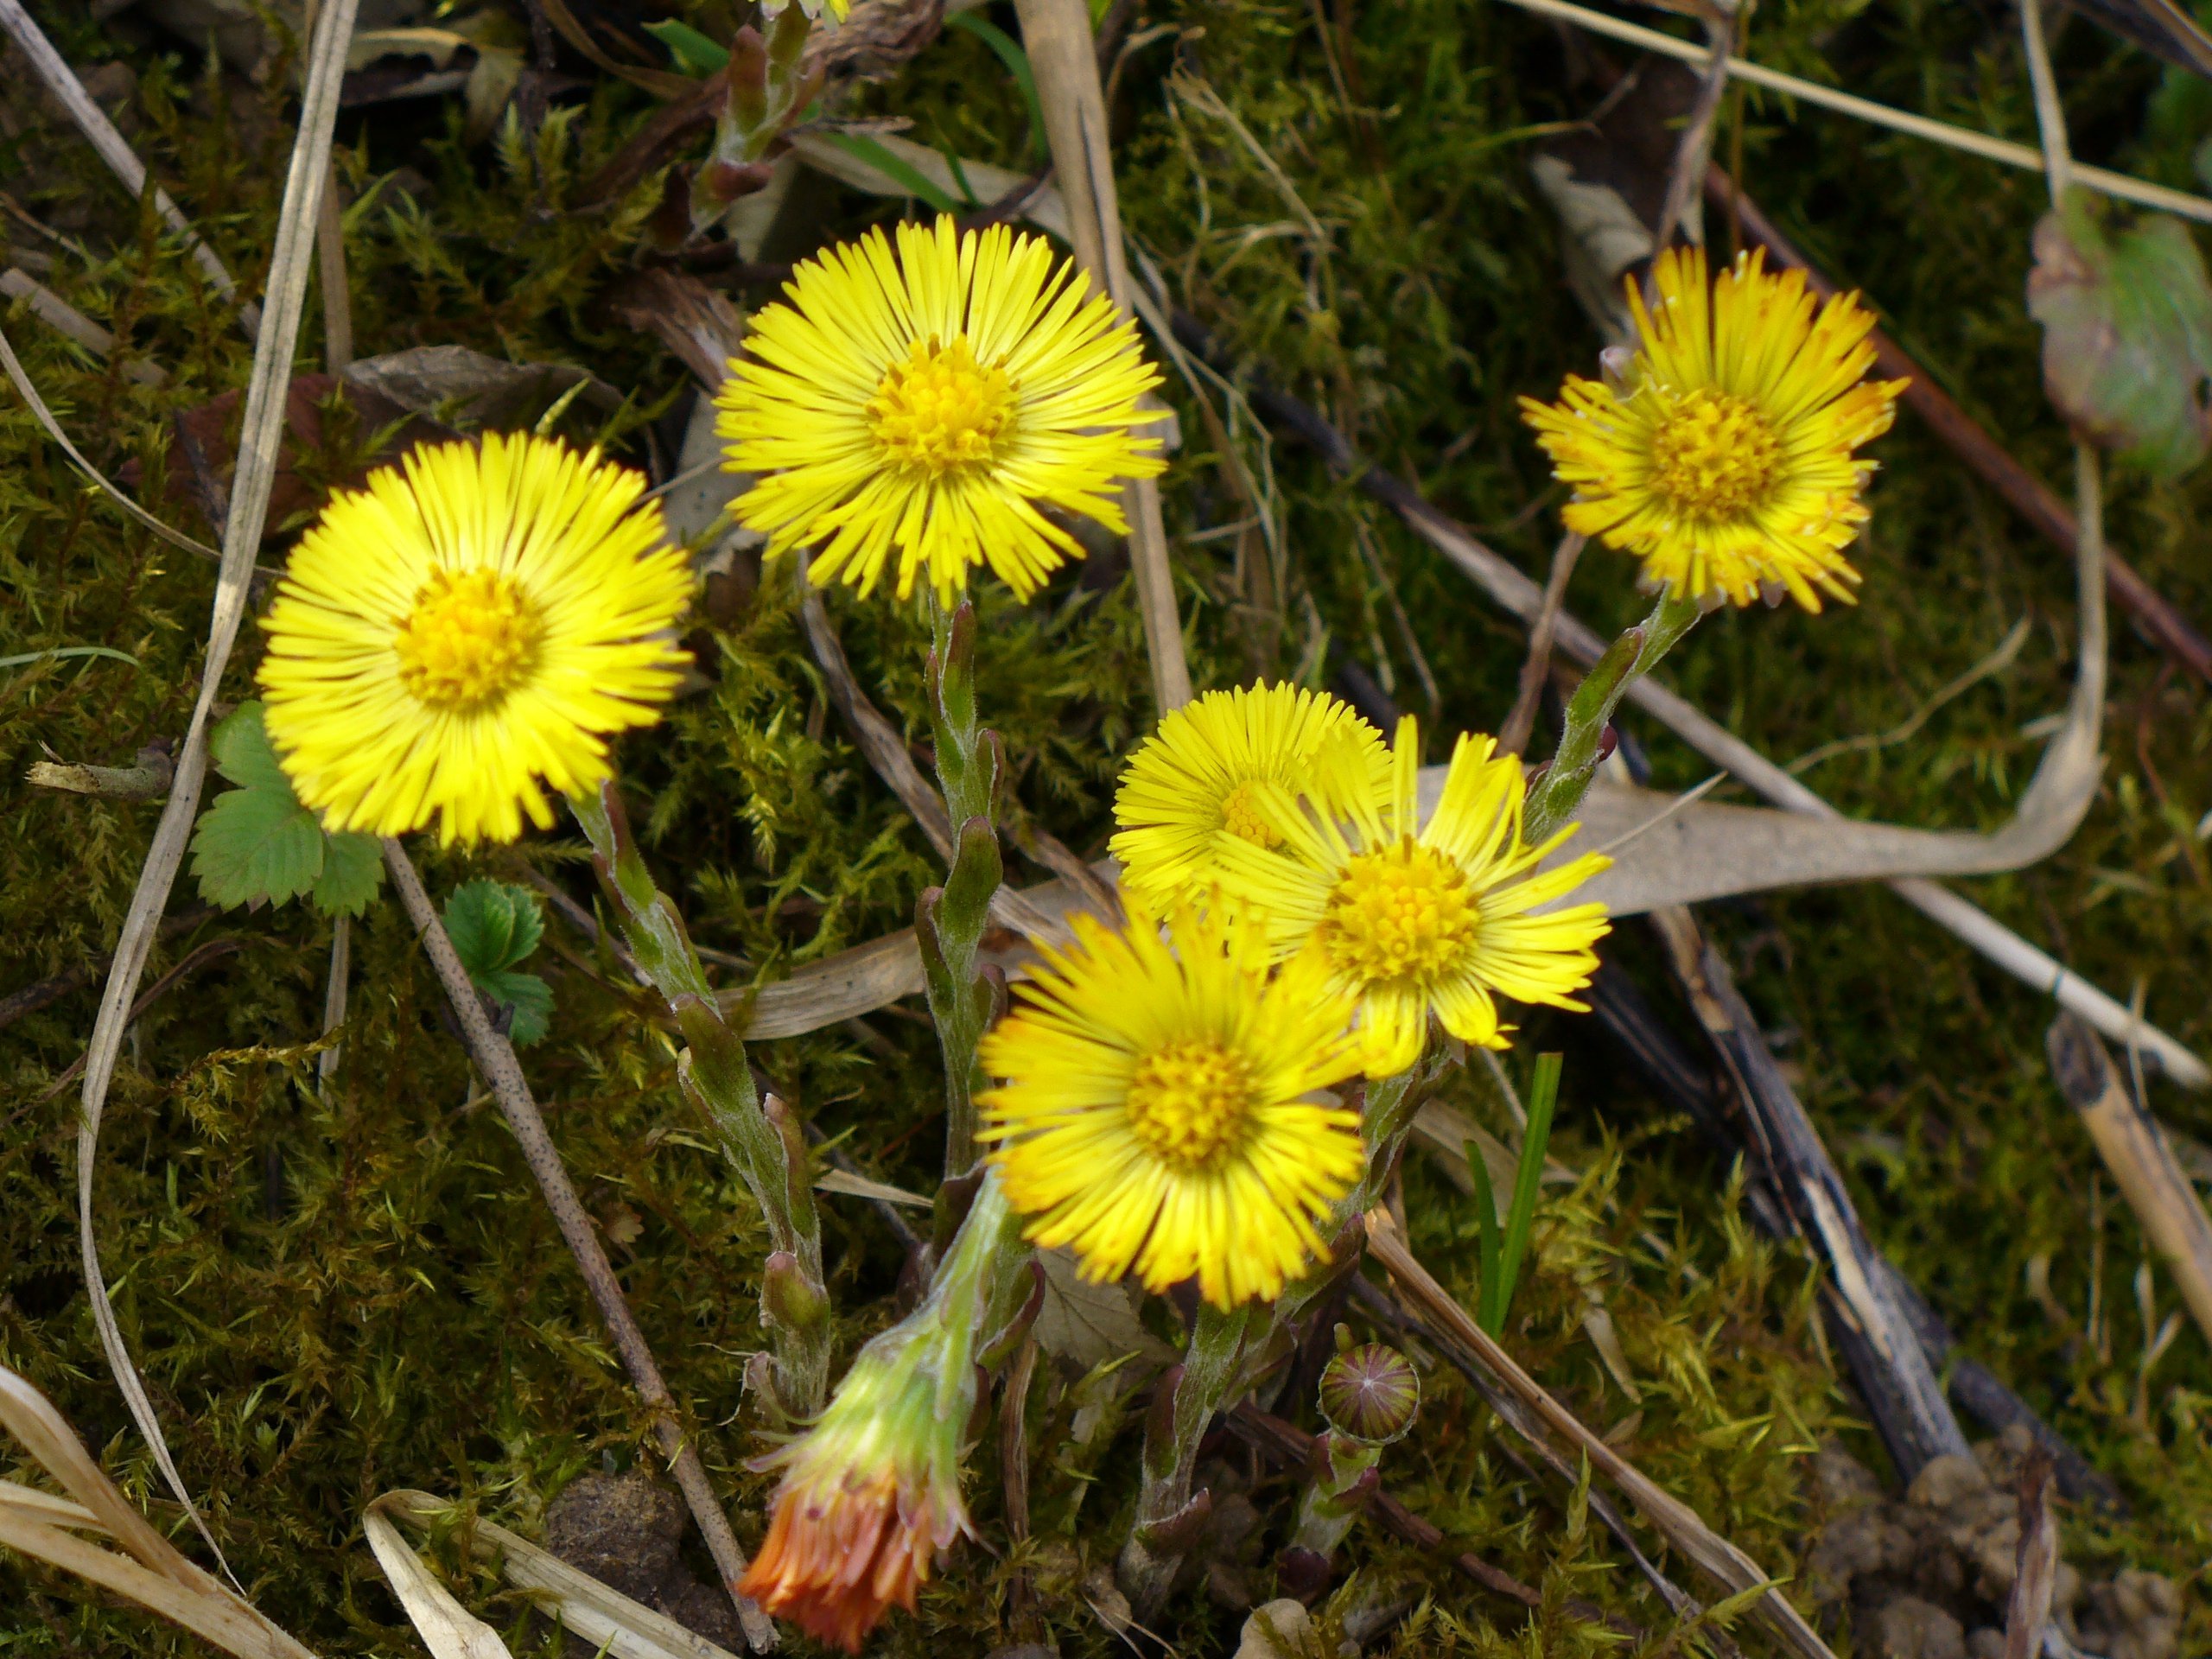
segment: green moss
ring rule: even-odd
[[[99,1230],[118,1306],[181,1463],[234,1564],[272,1616],[334,1655],[410,1650],[359,1539],[364,1503],[394,1485],[448,1492],[527,1527],[547,1497],[586,1465],[643,1456],[645,1428],[540,1200],[443,1029],[434,983],[388,903],[358,933],[346,1058],[327,1095],[314,1085],[327,926],[297,910],[226,916],[157,954],[155,973],[213,936],[242,943],[170,991],[137,1024],[109,1109]],[[1118,71],[1118,156],[1126,217],[1175,298],[1440,503],[1540,571],[1556,530],[1514,401],[1593,354],[1558,275],[1554,227],[1527,181],[1529,149],[1588,101],[1562,92],[1557,40],[1547,24],[1454,0],[1334,1],[1325,51],[1313,7],[1153,0]],[[2147,1423],[2133,1417],[2142,1334],[2130,1285],[2145,1248],[2044,1076],[2045,1004],[1877,890],[1779,896],[1713,916],[1878,1236],[1927,1288],[1972,1347],[2129,1486],[2132,1519],[2081,1536],[2084,1548],[2190,1578],[2206,1557],[2212,1357],[2192,1329],[2149,1379]],[[1541,1211],[1511,1341],[1551,1385],[1773,1571],[1794,1567],[1805,1522],[1800,1464],[1824,1435],[1870,1444],[1810,1325],[1815,1272],[1803,1254],[1758,1241],[1703,1149],[1661,1120],[1589,1027],[1561,1016],[1534,1024],[1568,1056],[1558,1151],[1586,1173]],[[1840,735],[1887,729],[1985,653],[2024,613],[2031,643],[2010,671],[1940,712],[1910,743],[1828,761],[1810,775],[1848,812],[1914,823],[1995,823],[2031,771],[2038,741],[2021,728],[2063,704],[2073,630],[2068,565],[1948,459],[1910,416],[1882,445],[1864,601],[1809,620],[1789,611],[1715,619],[1669,665],[1669,678],[1780,758]],[[772,976],[910,921],[934,860],[825,697],[779,576],[728,626],[702,632],[710,685],[623,750],[626,787],[664,884],[705,942]],[[642,459],[641,419],[683,387],[683,369],[597,302],[639,254],[654,194],[579,210],[579,184],[651,115],[643,94],[601,82],[529,141],[514,132],[473,147],[435,101],[349,115],[340,174],[365,202],[348,222],[358,350],[454,342],[515,359],[588,365],[630,395],[605,438]],[[555,925],[557,1015],[528,1063],[557,1137],[742,1535],[757,1539],[766,1483],[745,1472],[741,1374],[764,1243],[676,1086],[671,1042],[587,949]],[[1521,635],[1370,501],[1233,422],[1246,473],[1271,480],[1281,565],[1230,530],[1246,512],[1188,391],[1166,499],[1200,682],[1324,677],[1339,652],[1374,671],[1409,709],[1429,712],[1409,637],[1436,683],[1440,730],[1499,719],[1521,658]],[[2038,472],[2066,476],[2066,433],[2041,402],[2035,332],[2021,309],[2041,181],[1754,95],[1739,110],[1746,187],[1837,278],[1860,285],[1931,372]],[[52,660],[5,674],[0,725],[12,775],[41,745],[114,763],[182,727],[196,680],[213,569],[95,504],[13,401],[0,404],[0,632],[10,652],[103,644],[139,658]],[[2008,923],[2190,1041],[2212,1044],[2196,990],[2212,917],[2195,823],[2209,804],[2205,704],[2123,630],[2116,647],[2107,785],[2082,834],[2038,868],[1972,892]],[[9,188],[35,213],[91,210],[49,280],[170,374],[148,390],[61,342],[17,308],[10,336],[70,431],[151,495],[182,472],[172,420],[244,383],[249,346],[148,216],[65,133],[15,141],[26,179]],[[1662,1629],[1669,1618],[1572,1494],[1529,1479],[1484,1411],[1447,1376],[1414,1437],[1384,1460],[1394,1491],[1554,1600],[1525,1630],[1519,1615],[1385,1540],[1356,1534],[1370,1580],[1409,1575],[1434,1601],[1394,1638],[1393,1651],[1570,1653],[1593,1650],[1557,1599],[1573,1592]],[[45,1096],[82,1047],[93,994],[79,992],[12,1027],[0,1058],[0,1354],[60,1402],[110,1465],[173,1529],[178,1519],[129,1427],[87,1318],[74,1257],[73,1091]],[[1149,715],[1141,637],[1125,582],[985,599],[981,674],[1021,812],[1094,852],[1105,832],[1112,775]],[[1039,1536],[1007,1558],[991,1436],[976,1451],[978,1524],[1000,1553],[963,1552],[886,1653],[980,1653],[1002,1639],[1009,1560],[1031,1566],[1064,1652],[1116,1648],[1079,1593],[1111,1561],[1130,1500],[1141,1408],[1080,1456],[1054,1447],[1074,1402],[1041,1384],[1032,1417]],[[2026,140],[2033,136],[2005,6],[1775,3],[1753,28],[1751,52],[1860,92]],[[28,791],[0,801],[0,926],[13,943],[7,988],[97,960],[111,943],[157,810]],[[264,264],[287,135],[255,93],[143,48],[137,143],[237,271]],[[934,1037],[906,1013],[760,1046],[754,1058],[846,1150],[884,1179],[926,1188],[936,1160]],[[2082,154],[2182,184],[2205,132],[2154,67],[2075,20],[2059,39]],[[866,98],[971,157],[1020,165],[1026,123],[995,59],[956,32]],[[194,1651],[172,1631],[10,1559],[0,1561],[0,1644],[10,1655]],[[2111,540],[2188,614],[2212,619],[2205,484],[2112,486]],[[912,734],[924,734],[916,621],[882,604],[830,602],[862,683]],[[829,1267],[849,1336],[890,1318],[898,1255],[865,1206],[825,1205]],[[1407,1181],[1415,1242],[1463,1293],[1472,1292],[1475,1232],[1465,1200],[1417,1164]],[[542,837],[516,855],[429,860],[435,891],[518,857],[587,893],[572,836]],[[1593,551],[1575,577],[1573,607],[1616,626],[1637,607],[1618,556]],[[1179,1650],[1233,1649],[1237,1621],[1194,1592],[1166,1618]],[[1592,1294],[1611,1314],[1642,1398],[1632,1407],[1580,1329]],[[2171,1089],[2155,1104],[2181,1128],[2212,1137],[2212,1110]],[[1641,730],[1662,782],[1703,775],[1694,757]],[[830,194],[830,230],[891,210]],[[89,24],[60,34],[81,61],[117,49]],[[454,1571],[502,1622],[519,1617],[447,1551]],[[2102,1344],[2081,1331],[2092,1275],[2110,1325]],[[2055,1322],[2028,1279],[2038,1255],[2069,1324]],[[340,475],[346,432],[302,472]],[[1254,1495],[1286,1518],[1292,1490],[1277,1477]],[[2184,1647],[2212,1639],[2196,1595]],[[1622,946],[1641,969],[1649,955],[1628,926]]]

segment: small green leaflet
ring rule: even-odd
[[[192,869],[204,899],[225,907],[283,904],[304,894],[321,913],[360,915],[376,893],[383,875],[380,851],[373,837],[354,833],[327,835],[316,817],[298,801],[267,737],[261,703],[251,700],[241,705],[211,734],[211,752],[217,772],[238,787],[220,794],[198,820],[192,841]]]
[[[442,912],[443,923],[457,954],[479,991],[494,1002],[506,1004],[513,1010],[508,1036],[517,1048],[534,1044],[547,1035],[553,1003],[551,988],[543,979],[518,967],[536,950],[543,936],[543,920],[536,897],[526,888],[480,877],[461,885],[448,898]]]

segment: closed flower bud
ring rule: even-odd
[[[1408,1432],[1415,1419],[1420,1400],[1419,1379],[1411,1363],[1396,1350],[1382,1344],[1367,1344],[1339,1352],[1325,1367],[1319,1386],[1319,1408],[1332,1427],[1351,1438],[1374,1445],[1394,1441]]]

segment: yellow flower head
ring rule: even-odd
[[[784,302],[762,308],[717,397],[728,470],[765,474],[734,506],[739,524],[769,535],[768,556],[818,543],[810,571],[818,582],[841,578],[871,592],[894,556],[899,597],[923,575],[946,604],[985,560],[1023,598],[1081,545],[1039,509],[1046,505],[1127,531],[1115,493],[1122,481],[1159,473],[1158,441],[1130,432],[1154,417],[1138,407],[1139,396],[1158,383],[1126,321],[1039,238],[1014,235],[1004,225],[961,235],[945,216],[931,227],[901,223],[893,243],[879,229],[798,266]]]
[[[1598,963],[1591,946],[1609,930],[1604,906],[1592,902],[1531,914],[1566,895],[1611,861],[1592,853],[1539,874],[1535,866],[1574,832],[1572,824],[1539,847],[1522,840],[1524,782],[1518,757],[1496,754],[1492,738],[1463,734],[1456,746],[1438,804],[1424,827],[1420,819],[1416,725],[1409,716],[1400,723],[1389,779],[1381,788],[1362,788],[1356,775],[1335,781],[1343,819],[1310,814],[1278,787],[1260,791],[1260,804],[1282,844],[1271,849],[1243,841],[1222,851],[1222,888],[1268,917],[1273,949],[1280,956],[1317,951],[1335,988],[1359,999],[1362,1058],[1369,1077],[1393,1076],[1419,1058],[1432,1009],[1455,1037],[1488,1047],[1507,1046],[1495,996],[1581,1010],[1571,995],[1587,983]],[[1344,758],[1323,761],[1344,771]]]
[[[1271,980],[1258,927],[1216,906],[1210,915],[1179,912],[1168,940],[1141,913],[1123,932],[1078,916],[1072,948],[1042,947],[1043,963],[1014,1010],[983,1039],[982,1065],[1007,1082],[979,1097],[986,1140],[1013,1208],[1032,1218],[1025,1236],[1041,1247],[1071,1246],[1089,1278],[1113,1281],[1134,1270],[1155,1292],[1195,1274],[1202,1294],[1219,1307],[1274,1295],[1325,1248],[1314,1224],[1359,1176],[1363,1155],[1355,1113],[1308,1097],[1357,1071],[1347,1029],[1352,1009],[1314,960],[1294,961]]]
[[[514,839],[525,812],[542,828],[553,821],[542,782],[566,793],[593,788],[611,773],[606,734],[652,722],[677,685],[685,658],[667,634],[691,598],[686,557],[667,544],[658,503],[636,510],[644,481],[635,472],[537,437],[490,434],[481,441],[420,448],[370,475],[363,491],[339,491],[295,550],[264,625],[270,644],[259,673],[269,734],[300,798],[331,828],[395,836],[437,822],[444,842]]]
[[[1875,319],[1849,295],[1818,305],[1801,270],[1768,273],[1760,250],[1741,257],[1708,288],[1702,249],[1664,251],[1655,266],[1659,306],[1648,313],[1634,282],[1628,285],[1640,343],[1620,387],[1569,376],[1556,406],[1523,397],[1521,409],[1575,497],[1562,515],[1567,528],[1642,557],[1644,583],[1714,603],[1789,595],[1808,611],[1820,611],[1822,594],[1849,603],[1859,575],[1841,555],[1870,514],[1860,496],[1875,465],[1852,452],[1889,429],[1904,381],[1865,382]]]
[[[1122,867],[1122,887],[1162,911],[1198,900],[1217,878],[1217,851],[1223,840],[1240,838],[1264,847],[1281,843],[1254,804],[1255,788],[1272,783],[1296,796],[1340,775],[1338,768],[1316,772],[1322,752],[1343,747],[1352,760],[1343,773],[1379,785],[1388,773],[1387,756],[1381,735],[1347,705],[1325,693],[1280,685],[1212,691],[1169,715],[1131,757],[1115,801],[1118,832],[1109,848]],[[1338,804],[1325,794],[1313,797],[1316,809],[1332,815]]]

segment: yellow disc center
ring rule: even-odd
[[[1268,850],[1282,844],[1282,839],[1255,804],[1254,787],[1249,782],[1237,785],[1224,799],[1221,805],[1222,828],[1231,836]]]
[[[1128,1090],[1127,1109],[1131,1132],[1148,1152],[1167,1163],[1192,1173],[1211,1167],[1238,1139],[1253,1100],[1249,1072],[1243,1058],[1208,1038],[1175,1041],[1146,1053],[1138,1063]]]
[[[1369,983],[1397,980],[1433,981],[1455,964],[1477,935],[1481,922],[1478,901],[1456,862],[1408,837],[1378,852],[1353,855],[1325,904],[1324,940],[1337,966]]]
[[[990,461],[1009,424],[1014,402],[1012,382],[1002,369],[977,364],[966,337],[957,336],[947,346],[932,338],[917,341],[906,362],[891,366],[865,407],[872,431],[894,462],[938,475]]]
[[[1770,494],[1780,469],[1781,447],[1768,421],[1752,404],[1738,396],[1699,388],[1681,397],[1658,426],[1653,439],[1654,485],[1681,516],[1700,519],[1735,517],[1761,504]]]
[[[524,678],[534,664],[543,627],[537,609],[519,585],[500,572],[480,569],[457,572],[436,570],[417,595],[413,608],[397,629],[394,641],[403,686],[423,704],[440,710],[467,710],[501,699]]]

